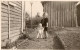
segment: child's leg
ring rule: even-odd
[[[39,30],[39,35],[41,39],[42,37],[41,30]]]
[[[48,33],[49,32],[45,31],[46,35],[46,37],[48,37]]]
[[[38,39],[39,37],[40,33],[38,33],[37,36]]]
[[[41,38],[44,38],[44,31],[42,29]]]
[[[41,32],[41,38],[43,38],[43,34]]]

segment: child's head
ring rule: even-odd
[[[39,27],[42,27],[42,25],[43,24],[39,23]]]

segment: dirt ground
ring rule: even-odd
[[[75,27],[71,27],[73,28],[65,28],[58,31],[56,32],[58,33],[56,33],[64,45],[65,47],[65,49],[80,49],[80,28],[78,27],[79,28]]]
[[[58,39],[55,38],[53,41],[53,38],[56,37],[55,32],[48,32],[48,36],[49,35],[47,39],[38,39],[36,38],[37,34],[36,30],[33,30],[30,34],[29,32],[29,36],[33,39],[29,40],[24,40],[26,41],[17,47],[19,49],[61,49],[59,48],[63,49],[63,48],[58,40]]]
[[[31,40],[26,40],[22,45],[18,46],[18,49],[52,49],[53,47],[52,48],[53,42],[52,40],[53,40],[52,36],[48,35],[50,36],[46,39],[38,39],[36,38],[37,34],[36,31],[34,31],[28,35],[33,39]]]
[[[28,34],[30,36],[31,39],[26,38],[26,39],[20,39],[20,41],[17,41],[17,45],[21,41],[21,42],[24,42],[17,46],[17,49],[65,49],[65,47],[64,46],[67,46],[66,48],[68,48],[68,49],[73,49],[74,48],[74,49],[77,49],[80,48],[80,28],[58,28],[58,29],[51,29],[51,31],[48,32],[48,38],[47,39],[38,39],[36,37],[37,36],[37,32],[36,29],[28,29],[26,30],[26,34]],[[63,41],[65,45],[62,44]],[[58,37],[60,37],[58,38]],[[59,38],[61,38],[59,39]],[[60,39],[61,39],[61,40]]]
[[[63,49],[64,50],[65,48],[64,46],[68,46],[66,47],[67,49],[80,49],[80,28],[57,28],[57,29],[51,29],[51,31],[48,31],[48,38],[47,39],[38,39],[36,37],[37,36],[37,32],[36,29],[28,29],[26,30],[26,34],[28,34],[30,36],[31,39],[26,38],[26,39],[21,39],[17,41],[17,44],[20,44],[20,45],[17,46],[17,49]],[[65,45],[62,44],[63,41]],[[61,39],[61,40],[60,39]],[[22,43],[21,42],[22,42]],[[21,44],[20,43],[21,43]]]

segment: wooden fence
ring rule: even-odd
[[[42,2],[44,8],[44,12],[47,12],[49,16],[48,15],[49,22],[49,26],[50,28],[55,27],[75,27],[76,25],[76,14],[75,16],[76,12],[76,6],[74,5],[78,2],[74,2],[68,1],[70,2],[66,1],[61,1],[63,2],[59,1],[44,1],[46,2]]]

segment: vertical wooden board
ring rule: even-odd
[[[65,26],[65,10],[66,10],[64,6],[64,14],[63,12],[64,16],[64,28]],[[65,4],[65,6],[66,6],[66,5]]]
[[[52,12],[53,16],[52,21],[53,22],[52,25],[55,26],[55,19],[54,8],[54,2],[52,2]]]
[[[70,3],[66,4],[66,10],[65,15],[66,13],[65,17],[66,21],[65,20],[66,24],[65,22],[66,26],[65,24],[66,28],[68,25],[68,16],[69,8],[69,4]]]
[[[59,18],[60,16],[60,22],[59,23],[61,28],[62,24],[62,12],[61,14],[62,10],[62,6],[61,3],[59,3],[60,7],[59,6],[60,10],[59,9],[60,13],[59,16],[60,14]]]
[[[72,16],[73,15],[72,8],[72,3],[71,6],[71,28],[72,26],[72,19],[73,21]]]
[[[74,25],[74,10],[73,12],[74,8],[72,3],[72,28]]]
[[[65,28],[67,23],[66,22],[67,17],[66,19],[67,13],[66,15],[67,9],[67,3],[66,5],[65,16]]]
[[[50,13],[50,3],[48,3],[48,8],[49,20],[49,25],[51,29],[51,23],[50,18],[51,20]]]
[[[76,27],[76,23],[75,20],[76,22],[75,18],[76,20],[75,15],[75,3],[73,3],[73,27]]]
[[[70,24],[70,28],[72,25],[72,15],[71,8],[72,8],[70,4],[70,19],[69,20]]]
[[[74,8],[73,3],[72,5],[72,27],[74,27],[74,10],[73,12]]]
[[[57,16],[58,14],[56,10],[55,11],[55,18],[56,22],[55,20],[56,24],[56,27],[58,27],[58,18],[57,20],[58,17]]]
[[[72,2],[72,26],[73,28],[75,24],[74,21],[75,23],[74,18],[74,10],[75,12],[74,8],[74,4]]]
[[[64,26],[64,13],[65,9],[63,7],[63,28]]]
[[[61,23],[60,19],[60,15],[61,17],[60,11],[57,10],[58,16],[57,14],[58,23],[58,27],[60,27],[60,21]],[[58,4],[57,7],[58,9]],[[57,3],[56,2],[56,4],[57,4]]]
[[[56,14],[55,7],[55,3],[53,3],[53,11],[54,21],[53,19],[55,28],[57,26],[56,21],[57,23],[56,18]]]
[[[51,12],[51,1],[50,4],[50,22],[52,28],[52,23]]]
[[[67,4],[67,8],[66,15],[66,23],[67,23],[66,27],[68,27],[69,23],[68,25],[68,18],[69,12],[68,14],[69,10],[69,4]]]
[[[62,27],[62,6],[60,2],[61,11],[60,12],[61,16],[60,17],[61,22],[60,27]]]
[[[58,14],[59,14],[57,10],[56,13],[56,17],[57,23],[57,27],[59,27],[59,21]]]
[[[59,16],[59,11],[56,11],[57,15],[56,13],[57,21],[57,25],[59,28],[59,19],[58,14]]]
[[[70,8],[70,2],[68,5],[67,17],[67,27],[69,27],[69,18],[70,14],[69,16]]]
[[[74,11],[73,9],[74,13],[74,27],[76,27],[76,17],[75,19],[76,15],[75,17],[76,12],[75,3],[74,5]]]
[[[58,27],[60,27],[61,23],[60,17],[61,17],[60,11],[56,11],[58,12],[58,17],[57,15],[58,19]],[[58,9],[58,4],[57,7]]]
[[[53,3],[51,1],[51,13],[52,21],[51,19],[52,23],[52,28],[54,26],[54,22],[53,19],[54,21],[53,9]]]
[[[55,23],[56,28],[57,26],[57,13],[55,7],[56,4],[54,2],[54,11]]]
[[[54,26],[54,22],[53,19],[54,21],[53,12],[53,3],[51,1],[51,15],[52,21],[51,19],[52,24],[52,28]]]
[[[69,5],[68,17],[67,21],[68,19],[68,26],[69,28],[71,23],[70,20],[70,14],[71,10],[70,7],[72,6]]]
[[[58,10],[59,12],[59,16],[58,14],[59,20],[59,27],[61,27],[61,10],[61,6],[59,2],[59,7],[57,5],[57,9],[58,8],[60,8],[60,10]]]
[[[65,28],[67,25],[66,26],[67,23],[67,12],[68,10],[67,5],[66,3],[65,14]]]
[[[56,21],[55,22],[57,27],[58,27],[58,23],[57,14],[58,14],[56,10],[55,10],[54,14],[55,12],[55,19]]]
[[[64,8],[62,4],[61,3],[62,7],[62,12],[61,10],[62,16],[62,28],[63,26],[63,12],[64,12],[63,8]]]

